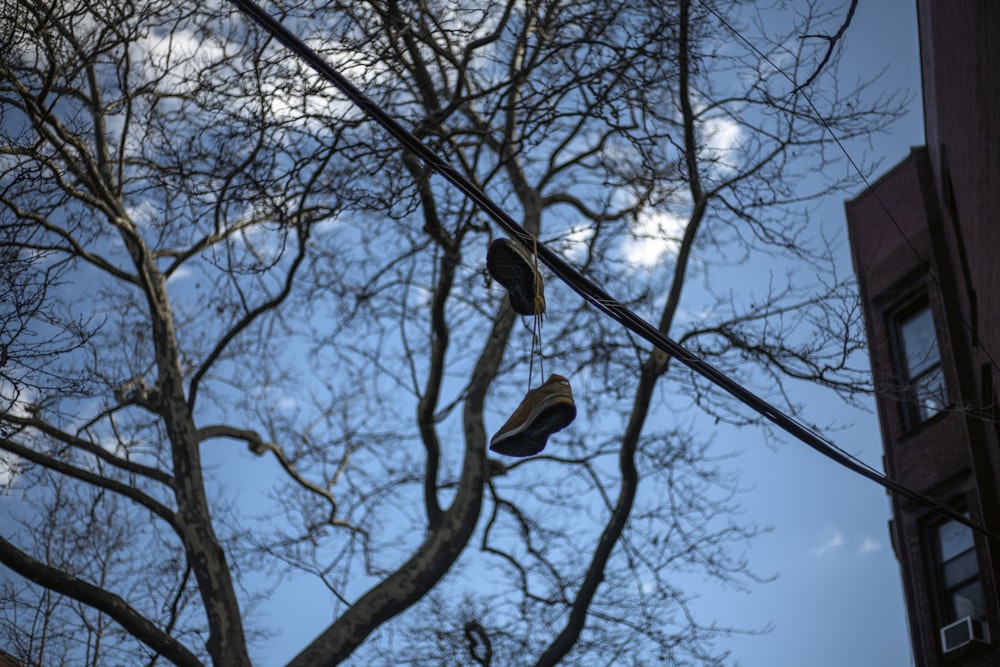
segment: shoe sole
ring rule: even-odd
[[[524,315],[536,315],[535,305],[536,279],[533,267],[525,262],[525,258],[501,244],[492,248],[493,252],[488,254],[488,269],[492,276],[506,288],[511,305],[517,313]],[[529,286],[526,291],[525,285]]]
[[[541,452],[546,447],[547,439],[550,435],[563,429],[575,419],[576,413],[575,405],[563,401],[547,406],[541,406],[540,411],[534,419],[529,418],[525,423],[531,425],[517,431],[513,431],[500,441],[491,443],[489,449],[500,454],[513,457],[527,457]]]

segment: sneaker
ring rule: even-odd
[[[529,391],[512,415],[491,440],[490,450],[504,455],[516,457],[527,457],[542,451],[545,447],[548,436],[568,426],[576,417],[576,410],[569,381],[565,377],[553,374],[544,384],[537,388]]]
[[[487,267],[491,275],[507,289],[510,302],[515,311],[522,315],[539,315],[545,312],[542,277],[535,269],[535,264],[531,255],[517,243],[509,239],[501,238],[492,242],[488,250],[487,259]],[[540,309],[536,310],[535,298],[537,293],[540,297]]]

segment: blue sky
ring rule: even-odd
[[[899,571],[888,540],[889,503],[883,488],[844,469],[800,443],[786,438],[769,445],[755,428],[727,429],[706,423],[706,437],[712,437],[719,452],[740,452],[732,465],[742,471],[743,486],[750,490],[741,498],[747,518],[773,529],[750,544],[748,555],[755,572],[774,581],[752,587],[748,592],[720,591],[696,578],[687,583],[689,591],[700,596],[698,605],[706,618],[744,629],[771,629],[763,635],[738,635],[719,643],[730,651],[732,661],[746,667],[882,667],[912,664]],[[879,175],[906,156],[911,146],[923,143],[915,5],[913,0],[861,2],[845,40],[846,52],[841,73],[844,85],[885,70],[877,86],[885,90],[905,89],[913,95],[911,110],[889,135],[847,145],[853,158],[880,162]],[[806,421],[843,427],[824,433],[839,445],[880,470],[881,444],[873,400],[864,401],[867,411],[845,407],[837,398],[814,387],[801,389]],[[827,198],[814,218],[836,245],[840,270],[851,271],[843,203],[857,192]],[[311,582],[302,579],[283,582],[271,602],[306,620],[324,612],[317,607],[303,607]],[[300,627],[300,632],[288,631],[264,654],[277,662],[312,636],[312,628]],[[780,11],[794,10],[794,2]]]
[[[741,471],[746,493],[741,499],[747,518],[772,529],[752,542],[747,553],[754,571],[775,581],[754,586],[747,592],[720,590],[696,578],[686,583],[688,591],[698,595],[703,618],[747,629],[771,629],[762,635],[738,635],[719,643],[731,652],[731,662],[747,667],[881,667],[912,665],[899,572],[888,539],[889,502],[883,488],[842,468],[802,444],[787,438],[767,444],[759,430],[723,428],[706,422],[705,431],[720,453],[739,452],[731,465]],[[911,110],[890,135],[847,144],[853,158],[880,162],[879,175],[904,157],[911,146],[923,143],[915,5],[913,0],[861,2],[845,40],[846,51],[840,76],[845,85],[885,70],[877,86],[885,90],[907,89],[913,96]],[[806,422],[842,426],[824,433],[842,447],[880,470],[881,442],[872,400],[863,401],[868,410],[850,409],[828,392],[806,386],[800,389]],[[281,664],[309,641],[333,609],[310,594],[317,584],[304,577],[283,580],[272,592],[270,603],[285,622],[281,635],[257,655],[262,664]],[[827,198],[814,218],[836,245],[840,270],[851,271],[843,204],[854,192]],[[260,463],[241,453],[239,464],[229,459],[230,474],[261,474]],[[794,11],[796,1],[778,11]]]
[[[744,452],[738,461],[745,485],[753,488],[742,499],[749,517],[774,529],[754,542],[749,552],[752,565],[763,575],[778,575],[774,582],[757,586],[748,594],[705,592],[700,605],[715,612],[720,622],[746,627],[773,625],[772,631],[762,636],[742,636],[723,642],[743,667],[883,667],[912,664],[899,570],[888,539],[889,502],[882,488],[842,468],[799,443],[786,438],[774,448],[766,447],[757,433],[718,431],[716,442]],[[853,157],[882,160],[878,175],[905,157],[912,146],[924,143],[919,90],[919,57],[914,0],[882,0],[860,3],[847,35],[841,80],[859,79],[885,69],[878,87],[887,90],[905,88],[915,95],[909,112],[889,136],[876,136],[870,144],[848,144]],[[837,444],[881,470],[881,442],[872,399],[864,401],[868,411],[850,409],[823,393],[806,389],[804,418],[821,424],[833,420],[850,428],[826,432]],[[851,271],[842,201],[851,197],[830,197],[815,218],[838,244],[842,270]]]
[[[742,485],[750,490],[741,498],[748,519],[773,529],[751,543],[748,553],[753,570],[765,577],[776,576],[773,582],[754,586],[749,592],[720,591],[695,578],[687,583],[686,590],[699,595],[704,618],[741,628],[773,628],[763,636],[738,636],[721,643],[743,667],[881,667],[911,664],[900,580],[886,530],[890,507],[883,489],[843,469],[798,442],[787,440],[767,445],[757,429],[723,429],[706,422],[704,434],[712,439],[720,453],[741,452],[730,464],[743,472]],[[919,92],[919,73],[914,0],[862,1],[844,43],[847,49],[842,77],[863,79],[887,67],[879,85],[887,90],[902,88]],[[278,582],[271,595],[271,611],[287,628],[259,656],[261,665],[281,664],[312,639],[333,608],[316,597],[316,581],[303,578]],[[851,425],[845,429],[827,432],[839,445],[879,468],[881,449],[877,422],[869,401],[869,411],[851,410],[828,393],[803,387],[804,418],[809,422]],[[891,136],[876,137],[871,144],[848,144],[854,158],[883,159],[880,173],[903,158],[911,145],[923,143],[919,99],[915,97],[911,113],[897,125]],[[231,479],[267,478],[274,473],[273,462],[253,458],[238,446],[217,443],[206,451],[207,466],[222,466]],[[842,272],[850,271],[843,202],[851,193],[826,200],[814,219],[837,244]],[[804,0],[797,0],[779,11],[791,11]]]

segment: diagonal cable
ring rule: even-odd
[[[795,438],[848,469],[907,499],[928,507],[949,518],[1000,542],[1000,536],[961,513],[893,480],[846,454],[830,441],[752,392],[707,362],[688,351],[614,298],[598,285],[581,274],[543,243],[537,242],[537,255],[551,271],[586,301],[639,336],[722,389]],[[481,189],[456,170],[382,109],[311,48],[252,0],[229,0],[244,13],[344,94],[400,143],[403,148],[417,155],[432,169],[476,203],[513,238],[529,251],[534,249],[535,239]]]

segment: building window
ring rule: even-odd
[[[935,547],[937,566],[937,578],[939,585],[944,622],[949,623],[969,616],[979,619],[985,618],[986,614],[985,602],[972,529],[953,520],[937,525],[935,532]]]
[[[904,403],[904,424],[907,429],[912,428],[938,413],[945,405],[945,390],[943,373],[930,304],[925,297],[899,312],[893,319],[898,374],[901,383]]]

